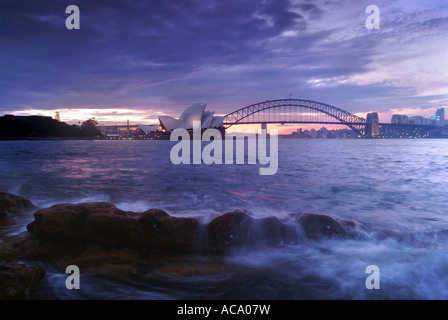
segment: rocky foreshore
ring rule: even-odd
[[[44,275],[43,267],[28,267],[16,261],[51,263],[63,272],[67,265],[74,264],[82,268],[83,272],[103,276],[120,274],[138,277],[143,269],[145,274],[150,270],[162,274],[167,272],[182,275],[216,272],[229,266],[213,263],[199,263],[191,256],[219,256],[238,248],[263,246],[280,246],[293,244],[302,241],[317,241],[321,239],[345,239],[360,236],[356,222],[339,219],[325,215],[306,213],[291,214],[286,222],[274,217],[257,219],[242,211],[235,211],[223,214],[206,223],[192,217],[174,217],[159,209],[152,209],[139,213],[120,210],[111,203],[105,202],[70,204],[58,204],[48,208],[37,209],[28,199],[0,192],[0,217],[6,221],[28,212],[34,213],[34,220],[26,226],[29,234],[18,239],[0,239],[0,288],[12,286],[18,289],[1,292],[14,292],[0,297],[4,299],[23,298],[28,289],[37,283]],[[22,283],[13,279],[29,279]],[[8,277],[1,276],[5,271]],[[27,274],[28,278],[20,275]]]
[[[0,192],[0,226],[11,223],[11,219],[13,216],[23,214],[31,211],[37,209],[31,201],[23,197],[14,195],[8,193]]]

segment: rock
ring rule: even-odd
[[[275,217],[256,219],[241,211],[230,212],[214,219],[209,224],[202,226],[196,218],[186,218],[172,217],[162,210],[154,209],[140,213],[128,212],[120,210],[110,203],[100,202],[99,203],[61,204],[37,211],[35,215],[35,220],[27,226],[29,231],[40,238],[53,240],[104,244],[113,246],[134,248],[145,251],[158,250],[164,250],[168,252],[198,252],[196,251],[219,253],[244,245],[273,245],[297,240],[296,226],[283,224]]]
[[[214,219],[206,225],[201,225],[196,218],[186,218],[172,217],[162,210],[153,209],[140,213],[122,211],[110,203],[104,202],[96,203],[66,204],[55,205],[49,208],[39,210],[34,214],[35,220],[27,226],[29,231],[40,238],[61,241],[69,241],[77,243],[96,243],[119,247],[126,247],[145,252],[156,250],[169,252],[182,252],[186,253],[201,252],[222,253],[237,247],[257,245],[266,246],[274,246],[286,243],[296,243],[299,238],[297,230],[298,225],[302,226],[306,237],[313,240],[328,238],[339,239],[353,236],[354,222],[336,219],[325,215],[303,213],[295,216],[295,224],[287,224],[274,217],[255,219],[242,211],[229,212]]]
[[[28,212],[32,210],[37,209],[36,208],[31,201],[23,197],[3,192],[0,192],[0,218],[4,218],[10,213],[15,213],[19,214]]]
[[[58,204],[48,208],[39,210],[34,213],[34,221],[26,226],[28,231],[43,238],[58,240],[85,240],[87,220],[92,213],[93,212],[113,214],[115,206],[109,203],[101,202],[97,203],[67,204]]]
[[[6,299],[10,300],[17,299],[24,299],[28,296],[28,291],[33,287],[38,284],[41,279],[45,276],[45,272],[43,268],[39,266],[28,267],[24,264],[20,264],[15,260],[6,261],[0,262],[0,299]]]
[[[238,211],[233,212],[227,213],[214,219],[206,226],[207,234],[207,243],[206,247],[208,251],[215,253],[220,253],[231,249],[237,247],[249,245],[277,245],[285,242],[289,243],[297,240],[296,226],[284,224],[275,217],[270,217],[262,219],[254,219],[244,212]]]
[[[232,271],[233,266],[218,256],[233,249],[248,246],[278,246],[297,242],[304,239],[317,240],[328,238],[339,239],[354,237],[357,225],[353,222],[324,215],[306,213],[292,214],[292,218],[287,223],[275,217],[256,219],[242,211],[233,211],[217,217],[205,225],[195,218],[172,217],[163,210],[153,209],[140,213],[120,210],[107,201],[98,203],[60,204],[36,211],[34,215],[34,221],[26,226],[30,234],[19,237],[13,237],[0,243],[0,260],[12,262],[0,262],[0,299],[25,298],[28,290],[44,276],[42,267],[28,267],[18,264],[16,260],[38,261],[51,266],[64,273],[67,266],[73,264],[79,267],[82,274],[121,279],[125,278],[137,281],[150,281],[155,279],[183,277],[194,277]],[[198,254],[211,254],[205,259],[198,259]]]
[[[354,233],[349,229],[353,229],[355,227],[355,223],[352,221],[335,219],[335,218],[325,215],[317,214],[303,213],[296,216],[296,218],[298,223],[302,226],[306,236],[308,239],[317,240],[325,238],[334,238],[339,239],[346,238],[350,238],[354,236]]]
[[[18,239],[10,240],[6,242],[0,243],[0,259],[10,259],[29,260],[45,262],[55,262],[62,258],[66,258],[77,254],[82,251],[83,247],[79,245],[72,244],[68,245],[66,243],[36,238],[31,235],[23,239]]]
[[[0,227],[4,227],[14,225],[20,224],[17,221],[5,218],[0,218]]]
[[[296,225],[287,224],[282,222],[276,217],[268,217],[260,220],[260,224],[263,231],[263,238],[267,245],[276,245],[285,243],[290,244],[296,243],[299,239]]]
[[[89,240],[118,245],[125,245],[137,246],[149,250],[153,249],[182,252],[191,252],[196,249],[200,226],[199,220],[192,218],[182,218],[172,217],[162,210],[154,209],[149,210],[142,213],[124,212],[115,208],[113,214],[109,214],[98,212],[92,213],[87,222],[86,236]]]
[[[223,263],[211,262],[196,262],[192,261],[190,262],[184,262],[171,264],[167,264],[156,268],[151,272],[154,277],[161,278],[175,278],[190,277],[199,276],[218,275],[224,272],[230,272],[233,270],[231,265]]]
[[[106,263],[115,264],[136,264],[140,260],[139,255],[136,251],[126,248],[122,249],[118,249],[111,247],[104,247],[100,245],[96,244],[92,244],[86,246],[83,251],[70,260],[70,263],[81,267],[99,265]]]
[[[207,237],[206,250],[211,251],[215,253],[219,253],[241,245],[243,243],[248,244],[250,241],[249,232],[255,221],[245,213],[238,211],[227,213],[212,220],[206,227]]]
[[[83,274],[87,274],[100,276],[117,277],[124,277],[128,278],[138,273],[137,265],[142,262],[142,260],[137,252],[126,248],[123,249],[109,248],[96,244],[87,245],[81,253],[72,258],[63,260],[58,263],[58,269],[63,270],[69,265],[74,265],[78,266]]]
[[[98,203],[62,204],[37,211],[34,216],[35,220],[27,226],[28,231],[37,236],[43,238],[63,241],[94,242],[110,245],[135,247],[145,250],[159,249],[178,252],[190,252],[195,250],[199,236],[200,222],[194,218],[182,218],[172,217],[162,210],[153,209],[142,213],[127,212],[116,208],[112,203],[100,202]]]

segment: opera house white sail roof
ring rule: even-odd
[[[206,104],[198,104],[193,105],[189,107],[180,115],[179,120],[169,116],[158,116],[160,124],[164,130],[169,131],[175,130],[180,128],[190,130],[188,129],[193,129],[193,121],[201,121],[201,129],[216,128],[221,127],[225,117],[223,116],[214,116],[214,112],[210,111],[205,111]]]

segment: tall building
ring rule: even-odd
[[[408,116],[404,115],[395,114],[392,116],[391,123],[394,124],[408,124],[409,119]]]
[[[379,125],[379,117],[377,112],[367,113],[365,132],[366,137],[373,137],[378,136],[380,132]]]
[[[440,124],[441,125],[443,126],[445,123],[445,109],[443,108],[438,108],[435,115],[436,115],[436,119]]]

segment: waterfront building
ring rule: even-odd
[[[128,120],[127,125],[101,125],[96,127],[106,139],[143,139],[147,138],[150,134],[158,131],[159,125],[130,125]]]
[[[222,128],[223,126],[224,116],[215,116],[213,111],[205,111],[206,104],[194,104],[186,109],[180,116],[178,119],[168,116],[159,116],[159,120],[162,130],[170,132],[176,129],[180,129],[193,130],[193,124],[196,120],[201,122],[201,129],[216,128]]]
[[[392,124],[408,124],[409,122],[409,117],[405,115],[395,114],[392,116],[391,123]]]

